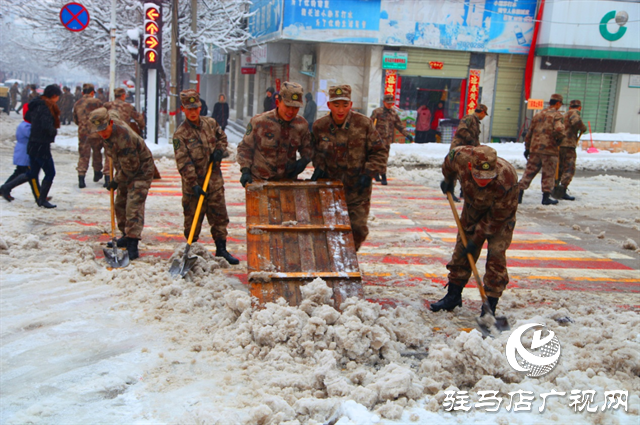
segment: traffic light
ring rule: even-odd
[[[126,46],[128,51],[136,62],[141,63],[144,53],[142,47],[142,38],[139,29],[130,29],[126,31],[131,44]]]
[[[144,19],[144,38],[143,42],[144,46],[144,63],[147,68],[156,69],[161,68],[161,48],[162,10],[160,5],[153,3],[144,3],[144,10],[145,14]]]

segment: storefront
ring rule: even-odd
[[[582,101],[582,116],[584,121],[590,123],[592,132],[609,133],[640,133],[640,121],[637,114],[640,106],[640,73],[640,3],[620,1],[596,2],[588,8],[584,8],[581,2],[572,0],[565,2],[550,2],[545,6],[543,23],[540,32],[540,38],[536,51],[537,56],[532,81],[532,98],[547,101],[553,92],[562,94],[566,105],[573,99]],[[575,21],[594,25],[570,24],[557,24],[566,16],[575,16]]]

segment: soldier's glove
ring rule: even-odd
[[[467,245],[465,249],[464,250],[464,255],[467,256],[467,254],[475,255],[478,249],[478,247],[471,239],[467,239]]]
[[[206,197],[207,195],[207,194],[200,185],[196,185],[192,187],[192,188],[194,195],[198,197],[202,196]]]
[[[319,168],[315,168],[311,178],[311,181],[316,181],[320,179],[323,179],[328,178],[328,174],[323,170]]]
[[[217,149],[213,151],[213,152],[210,156],[209,161],[210,159],[210,163],[217,164],[215,163],[220,163],[223,157],[224,152],[222,150],[218,149]]]
[[[372,182],[372,177],[366,174],[361,174],[356,185],[356,187],[358,190],[358,194],[361,195],[363,194],[364,190],[371,186]]]
[[[442,180],[440,184],[440,187],[444,195],[445,194],[446,196],[447,192],[453,194],[455,183],[454,181],[450,182],[445,181],[447,180]]]
[[[410,143],[413,143],[414,141],[414,137],[410,135],[406,137],[407,141],[408,139]]]
[[[240,179],[240,182],[244,188],[249,183],[253,183],[251,172],[249,168],[244,168],[241,170],[242,174],[242,175]]]
[[[528,160],[530,153],[530,152],[527,148],[524,152],[524,156],[526,160],[527,159]]]
[[[287,164],[286,169],[287,177],[292,179],[296,179],[299,174],[303,172],[310,161],[304,158],[300,158],[296,162]]]
[[[107,190],[117,190],[118,186],[118,184],[115,180],[111,180],[107,186],[106,187]]]

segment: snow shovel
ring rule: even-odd
[[[177,258],[172,261],[169,272],[172,277],[175,278],[179,276],[184,277],[190,271],[196,262],[198,257],[196,256],[188,256],[195,232],[197,220],[198,220],[204,200],[204,195],[200,195],[187,243],[182,260]],[[213,162],[211,162],[206,175],[203,188],[208,188],[208,185],[212,171],[213,166]]]
[[[476,320],[484,336],[490,336],[491,332],[490,328],[493,323],[500,332],[510,330],[510,326],[506,317],[502,316],[495,316],[490,306],[483,286],[483,282],[478,272],[475,262],[471,253],[467,253],[468,260],[473,271],[482,300],[485,311],[485,316],[490,316],[488,321],[484,317],[475,319]],[[462,242],[465,247],[467,246],[467,239],[455,206],[451,193],[447,191],[447,196],[456,222]]]
[[[591,130],[590,121],[588,121],[588,124],[590,136],[590,141],[591,143],[590,148],[587,149],[587,153],[599,153],[599,151],[598,149],[594,147],[593,143],[592,134]]]
[[[112,248],[103,248],[105,259],[111,268],[122,268],[129,265],[129,258],[128,251],[119,249],[117,243],[115,233],[115,225],[114,190],[110,188],[110,199],[111,221]],[[110,181],[113,181],[113,161],[110,157]]]

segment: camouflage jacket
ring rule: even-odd
[[[289,122],[282,120],[279,116],[276,109],[255,116],[251,119],[244,137],[237,149],[237,161],[241,168],[250,168],[252,175],[260,179],[269,180],[278,180],[286,177],[286,166],[296,161],[296,152],[300,152],[300,157],[312,160],[312,150],[308,125],[307,121],[302,116],[297,116]]]
[[[560,143],[564,137],[565,128],[563,124],[563,115],[552,107],[548,107],[537,114],[533,117],[531,125],[525,139],[525,149],[537,154],[558,156]]]
[[[583,122],[581,118],[580,113],[577,109],[569,109],[565,114],[563,119],[563,123],[565,127],[565,137],[559,147],[577,148],[578,134],[586,132],[587,128]]]
[[[314,153],[313,162],[315,167],[323,170],[328,173],[330,178],[342,180],[346,187],[355,185],[360,174],[366,174],[372,177],[379,173],[383,173],[387,163],[389,148],[374,127],[372,121],[364,115],[351,111],[347,116],[345,122],[339,127],[333,120],[331,113],[315,121],[313,125],[313,141]]]
[[[30,90],[28,87],[29,86],[25,86],[21,92],[21,103],[28,103],[29,100]]]
[[[60,109],[62,113],[69,112],[71,112],[75,102],[74,103],[74,98],[72,94],[70,93],[65,93],[67,92],[63,93],[58,102],[59,109]]]
[[[462,222],[463,227],[467,233],[473,234],[473,240],[481,240],[490,235],[499,235],[508,225],[512,230],[515,225],[518,202],[518,178],[515,168],[507,161],[499,157],[497,158],[496,167],[498,174],[484,189],[476,184],[469,168],[473,147],[469,146],[463,146],[454,149],[446,156],[442,168],[442,172],[446,181],[453,182],[456,178],[460,180],[464,198],[464,207],[467,211],[470,222]]]
[[[103,105],[109,110],[116,110],[121,120],[128,124],[130,123],[133,118],[139,129],[143,129],[145,124],[144,118],[142,114],[138,113],[135,109],[131,104],[120,99],[116,99],[112,102],[108,102]]]
[[[388,148],[393,143],[394,137],[394,129],[396,129],[406,137],[410,136],[410,133],[407,131],[405,126],[400,119],[396,111],[392,109],[388,109],[384,106],[375,109],[372,113],[371,119],[375,124],[375,128]]]
[[[17,86],[13,85],[12,85],[10,89],[10,96],[12,101],[17,100],[17,97],[19,93],[19,89]]]
[[[86,94],[73,105],[73,117],[74,121],[78,126],[78,132],[79,136],[86,136],[93,132],[92,125],[89,120],[91,112],[103,106],[103,104],[99,99],[95,98],[88,94]]]
[[[111,135],[108,139],[104,139],[105,152],[113,161],[115,172],[114,181],[121,183],[130,183],[136,180],[145,180],[152,181],[154,172],[154,161],[151,152],[143,139],[139,136],[127,125],[115,116],[112,116],[113,124],[113,130]]]
[[[197,184],[203,186],[208,168],[210,155],[217,149],[226,153],[228,144],[226,134],[213,118],[200,116],[200,127],[194,125],[186,118],[173,135],[173,144],[177,166],[182,178],[182,193],[193,194],[192,188]],[[219,165],[214,164],[208,187],[203,190],[216,190],[222,187],[224,183]]]
[[[453,140],[450,149],[453,149],[460,146],[479,146],[480,125],[480,121],[476,115],[474,113],[467,115],[460,121]]]

